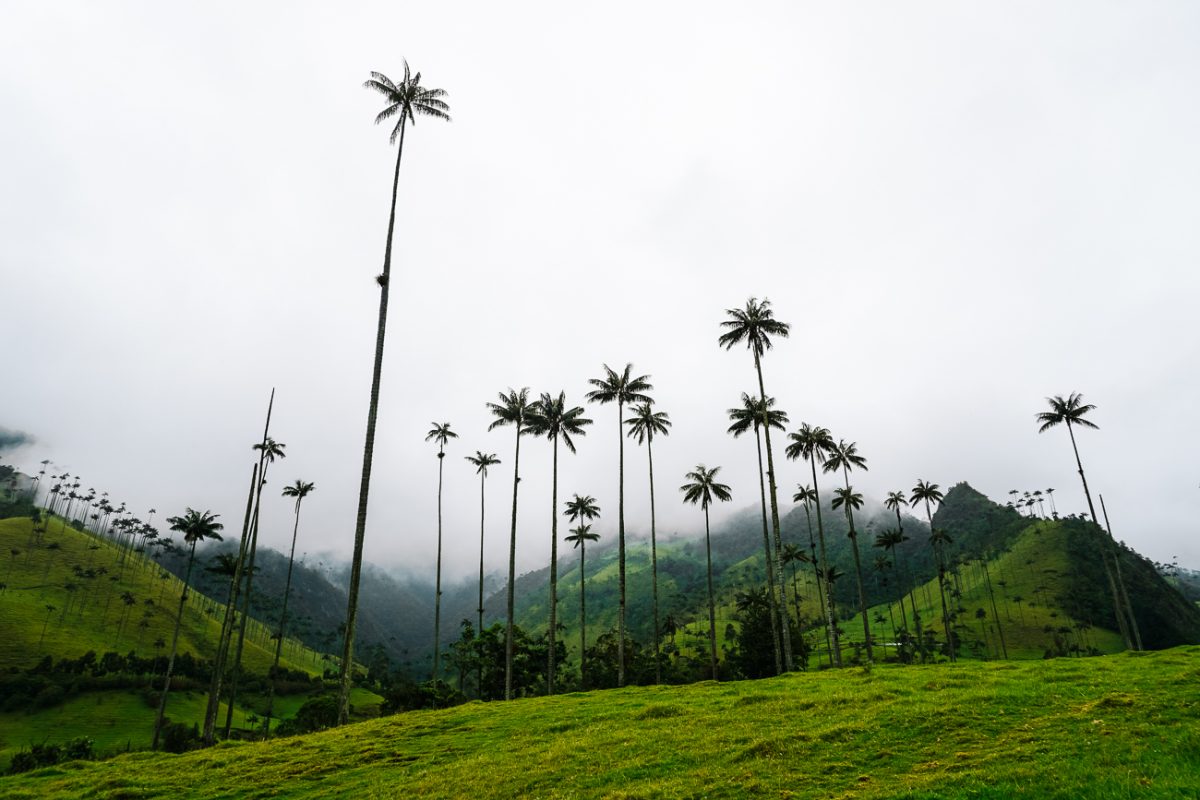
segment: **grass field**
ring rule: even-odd
[[[79,762],[0,780],[0,795],[15,798],[452,797],[666,798],[671,797],[1046,798],[1196,797],[1200,786],[1200,646],[1154,653],[1043,661],[985,662],[813,672],[758,681],[622,689],[410,713],[304,737],[261,744],[232,744],[181,756],[130,754],[102,763]]]

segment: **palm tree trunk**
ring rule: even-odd
[[[435,595],[434,644],[432,679],[437,680],[440,676],[440,600],[442,592],[440,587],[442,552],[442,501],[444,450],[439,445],[438,494],[437,502],[438,522],[437,555],[436,560]]]
[[[373,452],[380,388],[390,281],[391,258],[398,188],[398,179],[403,150],[405,131],[405,120],[402,115],[399,146],[395,170],[383,269],[380,280],[381,288],[374,362],[355,532],[355,539],[348,593],[348,609],[341,667],[338,725],[346,724],[349,718],[349,703],[353,672],[353,644],[356,631],[357,613]]]
[[[908,593],[914,619],[913,620],[917,641],[917,644],[923,663],[927,657],[920,617],[915,604],[915,599],[916,585],[914,584]],[[903,535],[903,527],[898,504],[895,510],[897,518],[898,530]],[[906,569],[904,578],[905,577],[906,582],[911,580],[911,575],[908,574]],[[893,559],[897,559],[895,548],[893,545]],[[903,599],[901,599],[901,606],[903,611]]]
[[[176,654],[180,628],[185,608],[193,563],[195,548],[198,540],[193,540],[178,610],[166,672],[165,680],[156,715],[152,745],[152,750],[157,750],[161,732],[173,671],[173,666]]]
[[[755,365],[760,391],[760,399],[763,411],[762,427],[767,451],[767,473],[769,485],[775,557],[775,574],[782,576],[783,572],[781,556],[782,545],[778,509],[776,480],[773,462],[769,419],[759,353],[755,350]],[[794,669],[790,626],[786,609],[786,592],[783,582],[779,581],[779,599],[776,609],[779,619],[780,632],[783,642],[784,669],[789,672]]]
[[[1106,529],[1113,552],[1113,558],[1115,569],[1116,582],[1121,594],[1121,600],[1129,619],[1129,623],[1137,650],[1142,652],[1143,646],[1139,627],[1130,602],[1120,565],[1120,552],[1110,526],[1104,500],[1102,494],[1099,496]]]
[[[509,562],[507,594],[507,611],[505,661],[505,699],[510,701],[513,697],[514,616],[515,556],[517,523],[517,505],[519,477],[519,451],[521,426],[518,421],[516,428],[516,439],[514,463],[514,473]]]
[[[995,621],[1001,647],[1001,652],[1004,659],[1008,659],[1006,644],[992,586],[990,578],[990,571],[987,565],[986,556],[981,559],[982,566],[987,584],[988,591],[993,612],[993,618]]]
[[[551,508],[552,514],[551,537],[549,619],[548,642],[547,694],[555,694],[557,627],[557,495],[558,438],[556,435],[553,442],[552,485],[552,501]]]
[[[813,566],[814,578],[817,590],[820,613],[824,616],[826,609],[823,587],[822,588],[821,572],[817,556],[817,546],[813,536],[811,514],[808,499],[804,503],[807,525],[810,541],[811,562]],[[832,665],[832,646],[830,638],[830,625],[825,628],[825,635],[828,654]]]
[[[657,577],[656,532],[655,500],[652,449],[653,433],[648,431],[647,438],[647,447],[649,472],[651,530],[652,599],[654,632],[655,660],[655,683],[661,686],[661,655],[660,634],[659,601]]]
[[[278,668],[280,663],[287,618],[287,611],[294,560],[294,554],[298,532],[298,525],[300,508],[302,497],[298,497],[296,502],[293,538],[289,555],[289,564],[285,584],[285,591],[283,599],[275,653],[271,672],[268,676],[270,683],[269,695],[264,726],[264,740],[268,738],[273,709],[276,679],[274,675]]]
[[[484,610],[483,599],[484,575],[484,542],[485,520],[485,487],[486,475],[481,468],[481,495],[480,552],[478,598],[478,622],[477,637],[482,641]],[[477,665],[477,677],[478,691],[482,697],[482,658]]]
[[[223,735],[227,740],[231,733],[235,699],[237,694],[247,626],[250,615],[252,596],[252,585],[255,569],[257,539],[259,528],[262,490],[265,485],[269,462],[263,461],[262,478],[258,484],[250,536],[244,596],[237,645],[231,674],[227,712]]]
[[[852,551],[854,555],[857,585],[861,615],[864,629],[865,645],[868,662],[873,661],[873,656],[868,616],[863,585],[859,549],[857,543],[857,534],[854,527],[852,511],[847,510],[847,516],[850,527],[849,537],[852,542]]]
[[[707,576],[708,599],[710,652],[712,679],[715,681],[719,680],[716,640],[715,611],[710,535],[709,515],[707,505],[705,508],[706,538]]]
[[[812,472],[818,527],[818,536],[820,548],[821,568],[826,586],[825,590],[827,631],[831,639],[831,655],[834,666],[838,667],[842,666],[839,637],[833,611],[834,596],[829,563],[827,559],[825,541],[823,533],[823,523],[819,489],[815,467],[815,452],[809,459]]]
[[[776,674],[781,674],[783,670],[779,629],[779,610],[776,597],[774,564],[768,528],[768,515],[762,455],[761,427],[756,424],[755,429],[762,515],[762,527],[768,596],[770,611],[769,615]],[[779,577],[782,581],[782,572]]]
[[[945,592],[946,572],[944,558],[940,544],[933,544],[938,568],[938,585],[941,604],[943,612],[943,623],[944,631],[951,661],[956,662],[956,656]],[[927,498],[925,504],[932,538],[933,530],[931,508]]]
[[[1120,594],[1109,559],[1107,551],[1101,554],[1114,604],[1114,612],[1119,630],[1125,642],[1127,649],[1133,649],[1134,645],[1121,603]],[[1084,472],[1070,421],[1066,422],[1077,464],[1078,470],[1087,500],[1092,521],[1099,528],[1099,518],[1096,514]],[[1110,548],[1101,548],[1105,551]]]
[[[586,608],[585,585],[585,556],[586,542],[581,538],[579,543],[580,547],[580,637],[580,689],[587,689],[585,669],[586,669]]]
[[[619,583],[618,652],[618,687],[625,686],[626,658],[625,648],[626,626],[626,559],[624,513],[623,468],[623,447],[624,443],[623,412],[624,405],[618,400],[619,471],[618,541],[619,553]]]

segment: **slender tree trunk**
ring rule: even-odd
[[[652,449],[653,432],[647,431],[647,446],[649,474],[651,528],[652,601],[653,607],[654,640],[655,650],[655,683],[661,686],[661,658],[659,601],[657,574],[656,531],[656,517]]]
[[[579,542],[580,550],[580,641],[580,689],[587,689],[586,674],[586,606],[585,583],[585,557],[586,541],[581,538]]]
[[[715,607],[710,536],[709,515],[707,506],[705,505],[706,539],[707,576],[710,651],[712,679],[715,681],[719,680],[715,619]]]
[[[509,562],[507,594],[507,613],[505,663],[505,700],[513,700],[514,619],[515,556],[517,525],[517,507],[519,476],[519,451],[521,428],[519,421],[516,426],[516,439],[514,463],[514,473]]]
[[[945,594],[946,572],[944,555],[940,544],[933,544],[938,568],[938,585],[941,605],[943,612],[943,623],[944,631],[951,661],[957,661],[949,614]],[[931,535],[933,535],[932,512],[927,498],[925,504]]]
[[[278,669],[281,657],[287,618],[287,608],[290,595],[290,586],[293,572],[294,554],[298,532],[298,526],[300,507],[303,497],[298,497],[295,506],[295,518],[293,536],[289,557],[289,564],[286,579],[275,653],[271,673],[268,677],[270,682],[269,694],[264,729],[264,740],[268,738],[273,709],[273,703],[277,679],[274,674]]]
[[[990,576],[990,572],[987,565],[986,557],[982,557],[981,560],[993,612],[993,618],[995,621],[1001,648],[1001,652],[1004,659],[1008,659],[1006,644],[996,604]]]
[[[553,441],[551,529],[550,585],[547,678],[547,694],[555,694],[557,627],[557,495],[558,439],[556,435]]]
[[[157,751],[173,672],[173,667],[177,649],[179,633],[187,599],[191,573],[194,560],[194,554],[197,541],[192,541],[191,550],[178,610],[166,672],[166,675],[156,715],[152,745],[152,749]]]
[[[399,146],[395,169],[383,268],[374,362],[355,532],[355,539],[348,593],[348,609],[341,667],[338,725],[346,724],[349,719],[349,704],[353,673],[353,645],[356,632],[357,615],[374,441],[379,399],[390,282],[392,246],[395,220],[399,170],[402,157],[406,122],[402,116]]]
[[[1121,597],[1121,601],[1128,616],[1130,628],[1132,632],[1136,649],[1140,651],[1144,650],[1140,630],[1129,599],[1127,588],[1122,575],[1120,564],[1120,550],[1112,533],[1102,493],[1099,497],[1105,522],[1105,527],[1112,549],[1116,581]]]
[[[623,463],[624,443],[623,414],[624,405],[618,398],[619,474],[618,538],[619,560],[618,672],[618,687],[625,686],[626,666],[625,640],[626,634],[626,555],[624,518]]]
[[[438,494],[437,503],[438,525],[435,589],[434,651],[433,656],[433,668],[432,679],[437,680],[440,676],[440,610],[441,588],[442,536],[443,532],[442,517],[442,500],[444,451],[443,447],[439,445],[438,462]]]
[[[860,560],[860,556],[853,514],[853,510],[848,497],[845,509],[855,563],[856,576],[859,599],[860,611],[863,623],[866,649],[868,662],[873,661],[873,655],[870,630]],[[848,470],[843,470],[847,496],[852,493],[848,478]]]
[[[484,542],[485,520],[485,487],[486,475],[481,468],[481,487],[480,494],[481,502],[480,535],[479,585],[478,590],[478,623],[477,636],[482,644],[484,608],[483,602],[484,572]],[[482,657],[477,666],[477,680],[479,693],[482,697]]]
[[[926,660],[927,656],[920,617],[915,602],[916,585],[914,584],[908,594],[913,614],[913,623],[916,634],[917,644],[923,664]],[[898,505],[895,510],[897,518],[898,530],[903,535],[903,527]],[[906,569],[904,578],[906,582],[913,580],[911,575]],[[893,557],[897,560],[895,548],[893,546]],[[903,599],[901,599],[901,606],[903,611]]]
[[[813,567],[814,579],[817,588],[819,609],[822,616],[826,615],[826,602],[822,584],[821,573],[817,555],[817,545],[813,535],[810,509],[808,500],[805,500],[805,511],[810,543],[811,562]],[[827,655],[831,665],[833,649],[830,634],[831,625],[827,625],[825,629],[825,635],[827,647]]]
[[[840,644],[833,607],[834,601],[833,584],[830,578],[831,571],[826,552],[825,540],[823,533],[823,520],[815,463],[815,452],[809,460],[812,472],[818,527],[818,535],[820,550],[822,575],[826,585],[825,598],[827,604],[826,608],[827,630],[831,639],[831,656],[835,667],[842,667]]]
[[[783,573],[781,554],[782,546],[778,508],[776,478],[773,463],[769,418],[759,353],[754,350],[755,365],[759,386],[763,413],[762,424],[767,453],[767,471],[770,493],[770,500],[774,545],[774,573],[782,577]],[[786,612],[786,592],[782,579],[778,584],[779,593],[778,602],[773,604],[779,619],[779,628],[783,646],[783,666],[788,673],[794,669],[792,646],[788,616]]]
[[[240,679],[242,658],[248,622],[250,617],[252,594],[252,587],[255,570],[257,543],[260,519],[262,489],[265,485],[269,462],[264,459],[259,483],[257,489],[251,530],[242,609],[237,645],[230,679],[228,704],[223,735],[227,740],[231,734],[235,701]]]
[[[761,428],[757,423],[754,427],[756,440],[762,517],[762,528],[768,597],[770,611],[769,615],[776,675],[783,673],[783,666],[779,626],[779,617],[780,611],[778,607],[775,583],[774,558],[772,552],[768,527],[768,512],[762,454]],[[783,577],[781,572],[779,577],[782,582]]]

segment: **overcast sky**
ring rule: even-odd
[[[400,79],[406,57],[425,85],[447,90],[454,122],[421,119],[408,136],[401,176],[392,300],[365,555],[392,568],[432,574],[436,529],[437,448],[422,439],[434,420],[459,432],[444,463],[448,572],[464,577],[478,560],[478,481],[464,456],[478,449],[500,455],[489,483],[488,569],[504,569],[512,472],[512,429],[488,433],[485,403],[510,386],[557,392],[582,405],[587,379],[632,361],[676,426],[655,448],[660,530],[692,533],[701,525],[700,510],[682,506],[677,488],[694,464],[721,465],[738,509],[757,501],[753,440],[728,438],[725,411],[756,384],[750,354],[716,345],[724,309],[764,295],[793,330],[763,361],[767,390],[790,415],[857,441],[871,468],[855,484],[870,497],[926,479],[948,486],[964,480],[1003,502],[1009,489],[1053,488],[1060,513],[1086,509],[1065,429],[1038,435],[1034,419],[1048,395],[1082,391],[1102,429],[1078,437],[1090,484],[1106,498],[1116,535],[1150,557],[1200,567],[1200,327],[1196,317],[1200,286],[1200,7],[1193,3],[784,3],[422,4],[76,3],[6,2],[0,23],[0,341],[5,342],[0,424],[38,440],[0,458],[31,470],[44,457],[137,510],[211,509],[236,529],[269,391],[277,387],[273,432],[289,456],[273,468],[262,538],[282,549],[290,537],[290,506],[277,492],[297,478],[313,481],[298,549],[348,557],[352,542],[394,150],[373,120],[381,99],[360,87],[372,69]],[[595,494],[605,514],[595,528],[608,539],[616,528],[616,408],[588,406],[594,427],[560,463],[560,502],[576,492]],[[518,566],[544,565],[549,546],[549,443],[523,443]],[[627,446],[627,528],[648,533],[644,449]],[[808,472],[778,455],[782,501]]]

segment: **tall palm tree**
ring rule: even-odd
[[[766,351],[773,348],[772,337],[786,338],[791,330],[789,324],[776,320],[766,297],[760,302],[753,297],[748,299],[744,308],[725,310],[729,318],[719,324],[727,330],[719,337],[718,343],[727,350],[743,342],[752,353],[759,386],[759,395],[762,406],[763,421],[762,426],[767,454],[767,472],[775,554],[775,574],[782,574],[782,565],[779,553],[782,547],[777,497],[777,483],[774,468],[767,400],[762,373],[761,361]],[[793,657],[788,619],[786,613],[780,615],[781,635],[783,642],[784,668],[788,671],[793,670]]]
[[[957,660],[951,629],[948,606],[945,595],[945,580],[946,570],[943,546],[948,540],[943,532],[935,531],[932,522],[932,505],[941,503],[944,496],[937,485],[919,479],[911,493],[910,500],[914,505],[919,502],[924,503],[931,532],[930,541],[934,549],[939,575],[938,584],[943,617],[943,626],[951,661]]]
[[[893,531],[887,531],[884,535],[891,541],[886,545],[891,551],[893,561],[899,569],[900,565],[895,548],[910,538],[904,533],[900,507],[908,507],[909,503],[903,491],[892,491],[887,494],[885,501],[885,507],[893,511],[897,519],[897,528]],[[914,618],[913,623],[916,633],[917,643],[923,661],[926,657],[924,641],[920,616],[915,604],[915,584],[908,593]],[[900,602],[905,629],[908,625],[902,597]],[[911,577],[904,573],[901,578],[902,582],[906,582]]]
[[[742,392],[742,406],[726,410],[731,423],[727,431],[737,438],[753,428],[756,438],[760,492],[762,527],[770,617],[776,674],[783,671],[779,631],[779,615],[781,605],[786,615],[786,600],[785,593],[776,594],[775,565],[768,528],[768,511],[763,464],[761,427],[766,419],[768,426],[783,430],[789,420],[786,411],[773,408],[775,398],[766,398],[765,405],[761,399]],[[778,582],[783,583],[782,560]]]
[[[271,682],[264,726],[264,738],[268,737],[273,710],[273,702],[275,691],[275,680],[274,675],[278,668],[281,657],[287,619],[287,612],[294,561],[294,555],[297,538],[301,504],[304,498],[315,490],[315,484],[297,479],[294,484],[283,488],[281,496],[294,498],[294,522],[293,537],[289,554],[289,561],[283,598],[272,670],[270,674]]]
[[[557,549],[558,511],[557,490],[558,444],[560,439],[571,453],[575,454],[576,448],[571,437],[586,435],[585,427],[592,424],[592,420],[582,416],[586,410],[579,406],[568,408],[563,390],[555,397],[547,393],[542,393],[539,400],[532,404],[527,414],[527,434],[534,436],[543,436],[552,442],[553,457],[552,466],[551,540],[547,680],[547,694],[553,694],[555,690],[557,635]]]
[[[651,535],[652,598],[654,633],[655,661],[655,684],[661,684],[661,656],[658,585],[657,580],[656,515],[652,450],[652,442],[655,434],[668,435],[671,422],[667,413],[653,411],[650,402],[643,402],[632,409],[634,416],[623,422],[631,427],[627,435],[636,438],[639,444],[645,443],[647,448],[649,471]]]
[[[868,661],[873,660],[872,647],[858,543],[853,511],[861,507],[862,502],[861,495],[853,494],[849,481],[849,471],[855,467],[867,471],[866,460],[858,454],[856,443],[840,440],[831,450],[823,466],[823,471],[827,473],[839,471],[843,473],[845,484],[844,490],[835,490],[836,497],[832,505],[833,509],[844,505],[854,557],[860,610],[863,623],[866,650]]]
[[[816,542],[814,538],[810,505],[820,502],[815,488],[797,484],[798,491],[793,495],[793,503],[803,503],[805,512],[810,546],[810,553],[807,560],[812,564],[818,597],[818,607],[822,616],[826,616],[826,604],[824,584],[821,578],[821,564],[818,558]],[[827,648],[832,664],[832,655],[833,649],[831,637],[831,625],[826,624],[825,635]]]
[[[680,491],[684,493],[684,502],[701,505],[705,516],[709,629],[711,668],[713,680],[719,680],[716,640],[715,611],[715,600],[713,582],[710,533],[709,510],[714,498],[724,502],[730,501],[732,497],[729,486],[716,481],[716,476],[721,467],[709,469],[700,463],[695,470],[686,474],[685,479],[690,482],[680,486]]]
[[[433,668],[432,677],[436,680],[440,675],[439,667],[440,651],[440,606],[441,590],[440,585],[442,554],[442,503],[444,448],[451,438],[457,438],[457,434],[450,430],[450,422],[442,423],[431,422],[432,427],[425,438],[425,442],[434,441],[438,444],[438,490],[437,505],[438,527],[435,587],[435,610]]]
[[[798,584],[798,569],[797,564],[807,563],[810,559],[800,546],[788,543],[784,545],[782,553],[783,564],[791,566],[792,590],[792,599],[798,627],[801,621],[800,594]],[[785,577],[781,575],[779,580],[783,581]]]
[[[412,74],[406,61],[403,80],[397,83],[381,73],[373,72],[363,86],[384,95],[385,107],[375,118],[376,123],[397,119],[389,140],[394,145],[399,139],[382,272],[377,278],[380,289],[380,297],[371,388],[355,532],[355,538],[348,592],[348,607],[340,677],[339,724],[346,724],[349,716],[349,700],[353,667],[353,645],[356,632],[357,612],[374,442],[379,398],[389,293],[393,237],[395,225],[399,172],[407,123],[415,124],[416,115],[449,121],[449,107],[441,98],[446,94],[444,90],[422,87],[420,73]]]
[[[1082,428],[1099,429],[1097,425],[1085,417],[1097,407],[1092,404],[1084,404],[1082,394],[1073,392],[1065,399],[1060,396],[1046,398],[1051,410],[1036,414],[1036,420],[1041,423],[1039,434],[1060,424],[1065,424],[1069,434],[1092,521],[1103,532],[1091,496],[1073,432],[1075,425]],[[1124,591],[1123,580],[1119,584],[1109,563],[1109,557],[1116,563],[1119,572],[1118,554],[1114,541],[1110,535],[1109,540],[1111,547],[1104,555],[1103,561],[1114,602],[1114,609],[1119,628],[1128,648],[1142,650],[1136,619],[1128,603],[1122,604],[1122,595],[1128,596]],[[1131,630],[1136,634],[1132,639]]]
[[[152,749],[157,750],[173,672],[173,667],[177,650],[179,634],[188,593],[196,546],[201,541],[207,539],[222,540],[219,531],[223,529],[223,525],[216,521],[219,516],[207,511],[199,512],[188,507],[183,517],[172,517],[167,520],[172,530],[181,532],[184,536],[184,541],[190,545],[188,564],[185,573],[166,671],[166,675],[156,715],[152,745]]]
[[[505,658],[505,700],[512,700],[514,641],[514,610],[515,556],[517,525],[517,505],[519,477],[519,457],[521,437],[524,433],[530,409],[529,390],[526,386],[517,392],[510,388],[507,394],[499,392],[499,403],[488,403],[487,407],[495,418],[489,427],[489,431],[501,426],[512,425],[515,430],[514,472],[507,596],[507,610]]]
[[[578,527],[571,529],[565,540],[573,543],[575,548],[580,549],[580,686],[586,686],[586,606],[585,583],[585,550],[587,541],[598,541],[599,535],[591,532],[590,524],[584,524],[585,520],[590,521],[599,517],[600,511],[594,497],[575,494],[572,499],[565,504],[566,508],[564,513],[571,522],[579,521],[581,523]]]
[[[589,379],[589,383],[596,388],[586,395],[587,401],[601,404],[616,403],[618,410],[619,459],[618,506],[618,549],[619,591],[618,635],[618,686],[624,686],[626,659],[625,649],[626,627],[626,560],[624,510],[624,410],[627,405],[653,402],[647,393],[654,388],[649,382],[649,375],[633,376],[631,363],[627,363],[623,371],[619,374],[604,363],[604,377]]]
[[[789,435],[790,442],[785,451],[786,456],[792,460],[803,458],[809,461],[813,480],[813,502],[816,508],[822,573],[826,586],[826,609],[827,623],[832,645],[832,657],[834,665],[840,667],[841,661],[839,636],[835,620],[833,586],[830,574],[823,529],[822,514],[816,468],[817,462],[824,460],[836,445],[828,429],[817,426],[811,426],[805,421],[797,431]]]
[[[484,613],[483,598],[484,576],[484,538],[485,516],[485,484],[487,476],[488,468],[501,463],[495,454],[487,454],[477,450],[476,455],[464,457],[476,467],[476,473],[480,475],[481,480],[480,499],[481,503],[480,532],[480,552],[478,598],[478,622],[477,633],[481,636],[483,629],[483,617]]]

